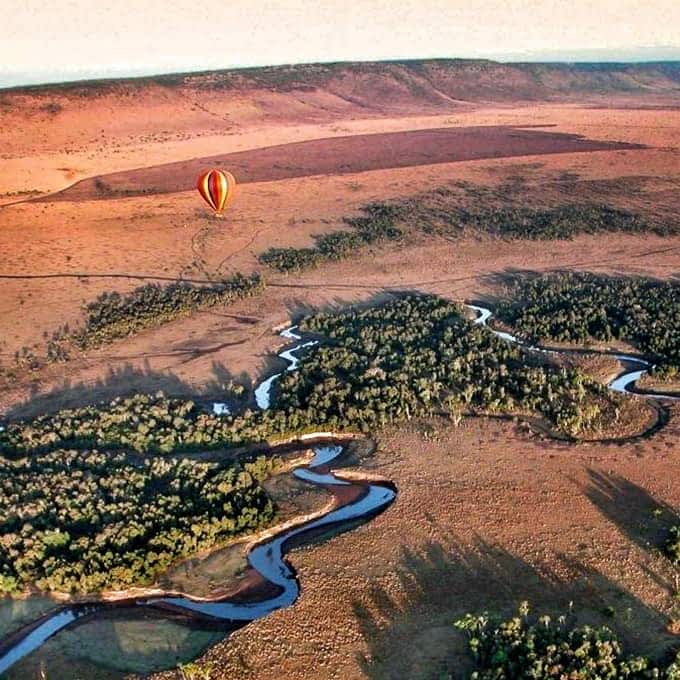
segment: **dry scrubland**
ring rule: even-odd
[[[305,246],[313,243],[312,236],[342,228],[342,219],[370,201],[393,199],[462,181],[494,186],[523,179],[527,194],[596,201],[606,199],[626,209],[669,215],[677,211],[679,154],[672,145],[680,123],[677,111],[597,110],[550,105],[505,110],[503,118],[512,124],[555,124],[558,131],[584,134],[596,139],[645,144],[650,148],[473,161],[421,166],[416,187],[411,169],[390,169],[343,176],[328,175],[244,185],[226,219],[216,221],[199,204],[195,192],[104,201],[24,203],[0,209],[0,243],[5,254],[3,275],[66,274],[68,278],[0,279],[2,322],[0,357],[5,365],[22,347],[31,347],[64,323],[75,326],[82,317],[81,306],[107,290],[129,291],[147,280],[134,277],[169,278],[180,276],[196,280],[259,269],[256,256],[271,246]],[[6,408],[38,393],[60,391],[68,399],[74,385],[88,384],[95,398],[120,389],[163,388],[179,394],[214,382],[221,367],[254,377],[267,368],[267,354],[276,340],[267,331],[305,304],[351,301],[390,286],[419,288],[457,297],[486,295],[485,275],[513,268],[550,268],[569,267],[668,276],[677,270],[678,237],[630,236],[603,239],[597,236],[581,236],[570,242],[530,243],[508,242],[472,234],[462,239],[424,238],[404,249],[386,249],[377,259],[374,252],[295,277],[267,274],[270,286],[264,300],[241,302],[226,310],[214,309],[97,351],[64,367],[54,366],[4,390],[0,402]],[[499,113],[484,109],[452,119],[452,124],[499,123]],[[384,121],[373,121],[375,132]]]
[[[286,70],[67,89],[51,88],[0,94],[0,228],[1,274],[6,277],[58,275],[50,278],[0,278],[0,366],[11,365],[16,351],[33,346],[65,322],[75,328],[83,317],[82,305],[105,291],[127,292],[147,280],[199,280],[264,269],[256,257],[270,247],[313,246],[314,236],[339,229],[368,202],[396,199],[462,182],[495,189],[511,187],[515,200],[558,202],[600,201],[662,220],[680,212],[680,105],[676,74],[656,66],[652,73],[598,74],[598,94],[583,72],[492,67],[480,64],[365,67],[312,67],[294,74]],[[216,667],[214,678],[433,678],[446,668],[466,669],[463,641],[450,624],[462,613],[492,608],[510,614],[519,600],[530,599],[537,610],[560,611],[572,600],[583,619],[611,623],[635,652],[653,654],[674,640],[669,622],[679,619],[673,569],[653,550],[678,499],[678,408],[673,407],[668,426],[650,437],[621,444],[570,445],[532,436],[513,421],[466,418],[458,429],[443,421],[414,422],[382,434],[378,452],[360,467],[392,480],[400,490],[397,501],[385,514],[350,533],[292,554],[303,592],[295,606],[246,627],[205,655]],[[233,377],[252,383],[280,366],[271,353],[282,343],[271,329],[308,310],[380,298],[386,291],[412,289],[456,299],[495,301],[500,275],[516,269],[572,269],[670,278],[680,271],[680,237],[643,234],[581,235],[567,241],[511,241],[468,231],[459,236],[415,234],[402,244],[374,247],[346,261],[326,263],[311,271],[286,276],[266,269],[266,294],[200,312],[35,371],[20,370],[1,387],[0,414],[19,418],[141,390],[216,396]],[[47,196],[85,178],[211,156],[330,138],[444,128],[500,125],[644,147],[578,151],[442,162],[419,158],[417,171],[390,161],[363,173],[360,143],[335,154],[323,174],[296,169],[296,158],[281,146],[281,171],[301,176],[242,184],[225,220],[211,218],[193,191],[115,198],[52,200]],[[590,359],[591,371],[603,380],[617,370],[611,362]]]
[[[572,446],[530,437],[509,420],[467,419],[458,429],[443,421],[409,424],[383,436],[378,453],[361,467],[394,480],[400,491],[394,506],[371,523],[326,543],[292,553],[291,559],[304,587],[297,605],[248,626],[211,650],[204,659],[215,664],[214,678],[435,678],[447,669],[459,669],[458,678],[468,666],[463,636],[452,628],[452,621],[466,612],[492,608],[511,614],[520,600],[530,599],[537,611],[564,612],[572,600],[581,620],[616,626],[630,649],[654,655],[677,638],[667,629],[680,615],[674,594],[674,568],[650,547],[661,537],[669,512],[655,516],[655,508],[675,507],[679,491],[677,408],[671,425],[651,439],[622,445],[592,444]]]

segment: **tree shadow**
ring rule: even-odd
[[[616,526],[629,540],[645,550],[653,550],[660,546],[670,525],[675,522],[680,523],[677,511],[669,505],[656,499],[644,488],[617,474],[608,474],[592,469],[588,469],[589,483],[583,490],[584,495],[595,505],[604,517]]]
[[[105,376],[92,381],[73,381],[67,378],[58,386],[48,392],[38,393],[37,386],[33,386],[27,399],[8,410],[4,417],[9,420],[25,419],[47,414],[63,409],[78,408],[101,402],[108,402],[117,397],[127,397],[139,393],[153,393],[161,391],[168,396],[191,399],[210,409],[215,401],[228,403],[235,407],[244,405],[252,391],[252,381],[247,373],[234,374],[221,362],[213,361],[211,366],[212,378],[197,391],[196,386],[188,383],[171,371],[158,371],[151,368],[149,362],[145,361],[141,368],[127,361],[123,366],[109,368]],[[239,395],[232,390],[233,386],[243,386],[243,393]]]
[[[675,639],[665,631],[666,617],[605,576],[572,559],[560,557],[555,567],[537,567],[504,549],[479,539],[470,545],[462,545],[453,539],[445,544],[431,542],[419,553],[404,547],[394,573],[395,583],[384,585],[372,584],[367,598],[353,602],[353,609],[368,651],[358,655],[358,661],[366,676],[374,680],[467,677],[472,665],[465,635],[453,627],[453,622],[467,613],[493,612],[503,616],[513,616],[521,600],[529,600],[533,613],[568,614],[572,603],[578,624],[608,625],[618,633],[628,651],[658,656],[665,653]]]
[[[522,268],[507,267],[501,271],[493,272],[480,275],[476,278],[482,287],[483,292],[476,293],[479,299],[494,307],[501,303],[506,303],[511,301],[510,293],[514,287],[524,282],[535,278],[545,272],[542,271],[530,270]]]
[[[328,313],[337,313],[368,308],[383,304],[398,297],[409,294],[422,295],[422,292],[411,289],[391,289],[378,286],[357,286],[357,289],[371,289],[375,290],[370,296],[353,299],[336,295],[324,302],[311,304],[306,300],[296,297],[286,299],[284,303],[292,322],[297,324],[305,317],[313,314]]]

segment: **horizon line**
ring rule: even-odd
[[[293,67],[316,66],[334,66],[360,64],[393,64],[413,62],[484,62],[513,65],[562,65],[567,66],[590,65],[602,65],[617,66],[655,64],[671,64],[680,63],[680,48],[677,48],[678,55],[670,58],[642,58],[620,59],[616,58],[588,59],[530,58],[530,52],[525,58],[507,59],[484,57],[391,57],[382,59],[318,61],[314,62],[286,62],[271,64],[237,65],[233,66],[200,68],[185,70],[155,70],[151,67],[135,74],[134,69],[112,69],[107,73],[87,75],[59,80],[50,80],[3,85],[0,80],[0,91],[62,87],[73,85],[87,85],[100,83],[136,81],[157,78],[188,77],[216,73],[225,73],[235,71],[249,71]],[[654,48],[632,48],[638,50],[661,49],[677,50],[669,47],[658,47]],[[598,50],[579,50],[583,52],[590,53]],[[127,76],[125,71],[131,71]]]

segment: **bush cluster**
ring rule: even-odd
[[[345,259],[367,246],[386,241],[396,241],[402,237],[403,231],[394,223],[399,211],[395,207],[382,203],[374,203],[364,207],[362,216],[346,219],[345,222],[354,229],[350,231],[344,230],[327,233],[316,237],[316,246],[312,248],[272,248],[259,255],[259,262],[285,273],[313,268],[323,261]]]
[[[259,262],[281,272],[286,273],[301,271],[314,268],[321,262],[321,256],[318,250],[314,248],[279,248],[273,247],[258,256]]]
[[[264,411],[252,411],[248,409],[232,415],[217,415],[201,409],[191,400],[170,398],[159,392],[154,395],[138,394],[128,398],[117,398],[110,402],[73,409],[66,409],[25,422],[19,421],[7,424],[4,431],[0,431],[0,454],[12,458],[61,448],[123,450],[161,455],[176,452],[205,451],[258,443],[314,427],[314,420],[297,414],[289,414],[276,408]]]
[[[471,680],[513,680],[521,678],[544,680],[559,678],[585,680],[617,679],[638,680],[680,680],[680,657],[666,667],[655,666],[647,657],[625,655],[621,643],[613,631],[606,627],[576,626],[567,616],[560,616],[555,622],[547,615],[534,620],[529,619],[527,603],[522,603],[517,616],[504,621],[496,617],[485,614],[480,616],[468,615],[454,624],[457,628],[467,633],[469,648],[474,657],[475,671],[469,676]]]
[[[617,340],[629,342],[657,362],[656,374],[676,375],[680,367],[680,284],[676,281],[660,281],[643,277],[623,278],[583,273],[561,273],[519,278],[511,292],[511,302],[498,307],[498,316],[526,337],[535,342],[550,340],[580,343],[595,340],[607,342]]]
[[[676,525],[671,527],[663,546],[663,550],[665,554],[671,561],[674,565],[680,565],[680,525]]]
[[[677,228],[673,229],[670,224],[653,224],[639,214],[605,205],[604,204],[570,204],[547,208],[509,207],[460,209],[456,218],[461,227],[467,226],[509,238],[537,240],[569,239],[579,234],[591,234],[609,232],[644,233],[653,233],[664,235],[677,232]]]
[[[259,483],[270,473],[276,460],[263,457],[243,464],[201,462],[196,460],[129,456],[122,452],[59,450],[16,460],[0,458],[0,592],[12,592],[32,584],[43,590],[69,592],[94,592],[104,589],[121,588],[150,582],[176,559],[210,548],[240,533],[251,532],[270,523],[274,516],[273,504]]]
[[[211,285],[195,286],[184,282],[172,283],[167,285],[149,284],[137,288],[127,294],[104,293],[86,306],[86,319],[84,327],[72,336],[78,345],[84,348],[95,347],[118,338],[126,337],[152,326],[158,325],[189,314],[197,310],[221,304],[225,304],[262,292],[264,285],[258,273],[248,276],[237,274],[231,278]]]

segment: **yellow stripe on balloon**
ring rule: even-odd
[[[212,176],[212,179],[214,183],[214,196],[213,196],[216,206],[217,213],[220,214],[223,210],[227,197],[229,188],[227,179],[221,171],[215,171]]]

